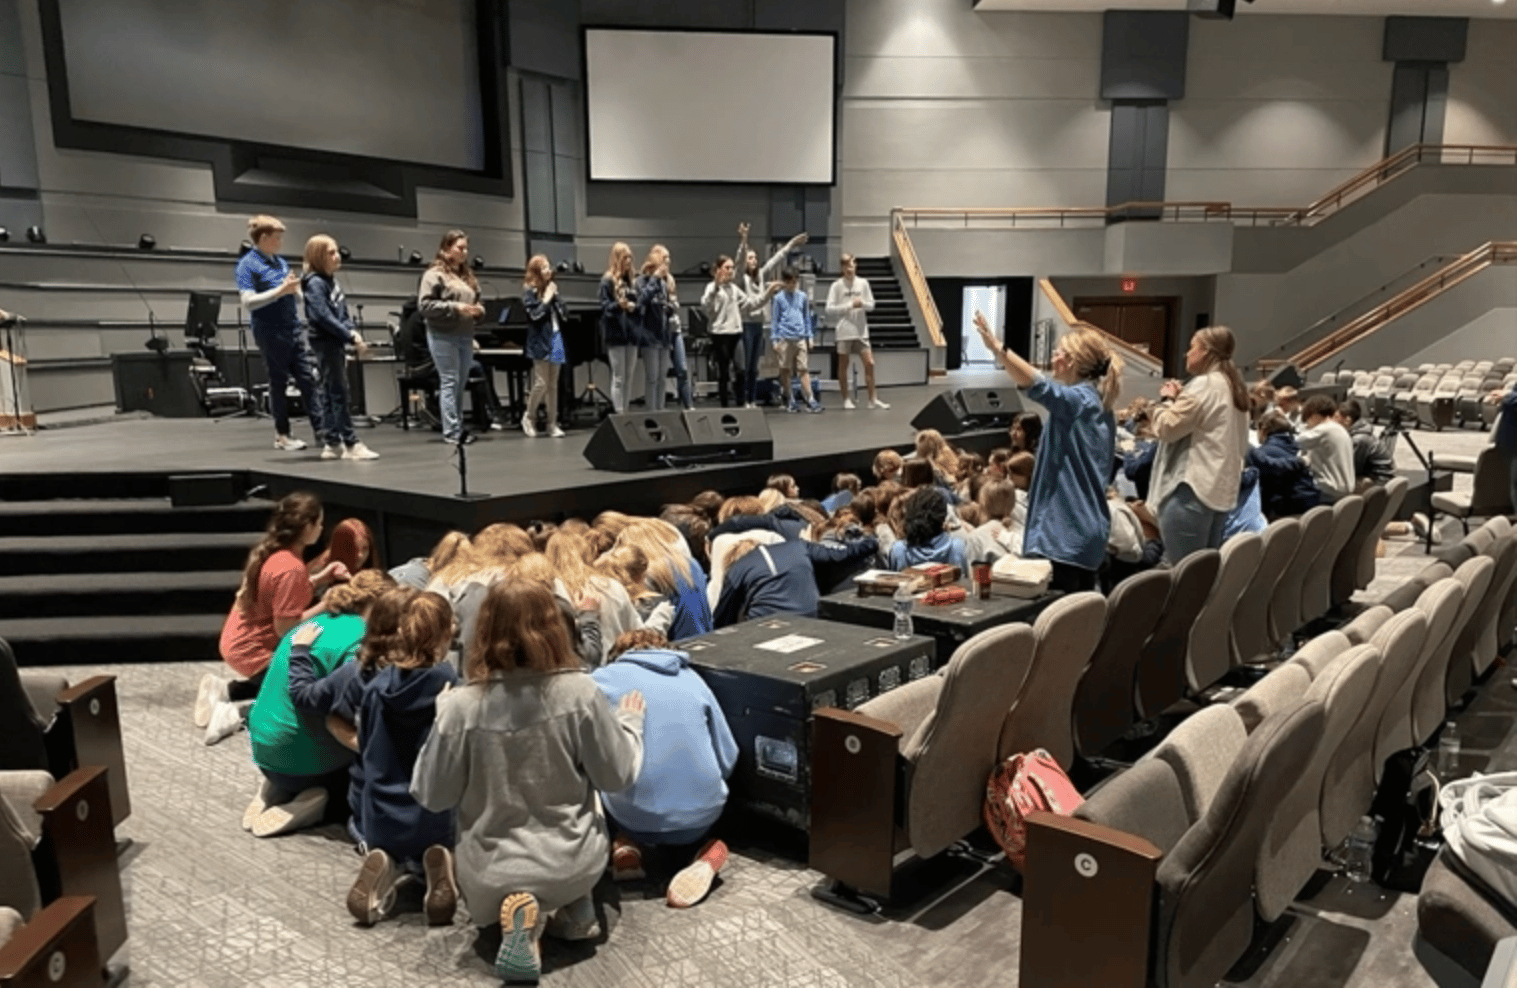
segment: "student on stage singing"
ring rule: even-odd
[[[524,350],[533,363],[533,380],[521,426],[527,438],[539,435],[534,422],[539,405],[546,405],[549,437],[559,438],[565,435],[558,421],[558,387],[560,369],[565,362],[565,355],[562,328],[567,320],[554,278],[553,269],[546,256],[539,254],[531,258],[526,268],[523,304],[530,324]]]
[[[850,392],[849,381],[853,355],[858,355],[864,369],[869,400],[867,409],[888,409],[889,405],[879,400],[876,390],[875,367],[869,336],[866,314],[874,310],[875,302],[868,280],[856,275],[856,262],[853,254],[845,253],[842,257],[842,277],[830,286],[826,307],[827,316],[835,322],[837,351],[839,358],[839,381],[845,411],[855,408]]]
[[[732,397],[735,405],[749,405],[749,380],[757,370],[756,365],[750,364],[744,336],[745,330],[744,313],[752,311],[755,305],[764,306],[779,288],[778,283],[772,283],[764,289],[758,299],[752,298],[735,278],[736,268],[734,260],[726,255],[720,255],[716,260],[712,282],[707,285],[700,302],[708,318],[712,344],[712,354],[717,366],[719,397],[722,408],[729,406],[729,381],[732,376]]]
[[[320,234],[309,239],[306,245],[301,283],[311,347],[316,357],[324,410],[322,459],[374,460],[379,456],[358,439],[354,430],[348,402],[346,363],[346,346],[353,344],[360,359],[368,353],[367,344],[354,328],[342,289],[335,278],[341,259],[336,241],[328,235]]]
[[[462,421],[462,392],[473,358],[475,326],[485,311],[479,303],[479,284],[469,265],[467,233],[451,229],[443,237],[434,260],[422,279],[418,295],[418,307],[426,323],[428,347],[439,375],[439,403],[443,427],[443,438],[446,443],[472,442],[473,436],[464,431]]]
[[[637,290],[634,276],[632,251],[625,242],[616,242],[611,249],[608,267],[601,280],[599,290],[602,336],[606,346],[611,377],[610,397],[615,412],[626,412],[630,389],[630,377],[635,366],[643,331],[638,317]]]
[[[637,299],[644,339],[639,351],[644,367],[646,409],[653,411],[664,410],[666,401],[665,383],[672,344],[670,318],[676,306],[672,296],[672,280],[670,276],[669,253],[663,245],[656,244],[650,249],[637,280]]]
[[[794,237],[761,266],[756,253],[748,248],[749,224],[741,223],[738,228],[740,243],[735,255],[742,267],[740,287],[751,302],[743,307],[743,343],[745,366],[749,371],[744,406],[752,409],[756,401],[759,362],[771,320],[769,296],[765,288],[776,280],[790,253],[807,242],[808,236],[804,231]],[[778,289],[769,289],[770,294]]]
[[[322,393],[317,389],[313,355],[299,317],[295,297],[301,293],[301,281],[280,255],[285,226],[273,216],[257,215],[248,220],[248,230],[254,248],[244,253],[237,266],[235,278],[243,308],[248,311],[254,339],[264,359],[269,379],[269,404],[276,426],[275,449],[296,451],[307,447],[304,441],[291,436],[285,389],[293,376],[306,407],[309,421],[319,441],[324,431]]]

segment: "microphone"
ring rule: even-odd
[[[0,311],[0,329],[10,329],[26,322],[26,318],[20,314],[8,313],[4,311]]]

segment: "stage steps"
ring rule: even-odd
[[[0,525],[0,637],[8,640],[22,665],[83,664],[217,659],[220,630],[241,579],[241,568],[268,519],[269,502],[253,500],[227,506],[176,507],[158,493],[166,490],[166,477],[96,475],[87,486],[78,485],[76,475],[32,475],[0,479]],[[122,498],[78,498],[80,492],[121,492]]]
[[[922,346],[905,300],[902,285],[897,279],[889,257],[858,257],[856,261],[858,275],[867,279],[876,302],[875,309],[867,317],[872,347],[878,350],[898,350],[915,349]]]

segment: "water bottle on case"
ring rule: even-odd
[[[912,615],[914,600],[915,583],[907,582],[899,585],[893,597],[894,613],[893,634],[896,639],[903,640],[910,638],[914,633]]]

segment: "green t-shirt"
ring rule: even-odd
[[[247,724],[254,763],[261,768],[284,774],[304,776],[324,775],[348,765],[355,755],[339,743],[326,728],[324,714],[310,714],[297,711],[292,704],[289,691],[289,662],[293,628],[281,641],[274,653],[256,701],[248,716]],[[334,615],[327,613],[314,619],[324,630],[311,648],[316,677],[323,678],[356,657],[364,632],[364,619],[357,615]]]

